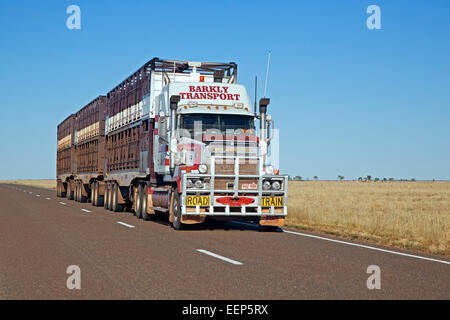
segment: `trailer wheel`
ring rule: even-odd
[[[75,186],[74,196],[74,200],[77,202],[79,202],[79,193],[80,189],[79,187],[79,183],[80,182],[76,181]]]
[[[108,198],[108,207],[110,211],[113,211],[113,204],[114,188],[114,184],[110,184]]]
[[[136,203],[135,210],[135,215],[138,219],[142,218],[142,199],[143,189],[141,184],[140,183],[137,189]]]
[[[69,180],[67,183],[67,199],[70,200],[74,200],[74,193],[71,186],[71,182]]]
[[[104,208],[107,210],[109,210],[109,197],[110,199],[109,192],[109,184],[106,184],[105,187],[104,204]]]
[[[142,219],[146,221],[153,220],[154,214],[148,214],[147,211],[147,202],[148,198],[147,187],[145,186],[143,186],[141,196],[142,194],[141,207],[142,207],[141,212]]]
[[[58,199],[60,196],[61,198],[60,193],[60,181],[57,181],[57,190],[56,191]]]
[[[95,190],[95,186],[96,182],[94,180],[90,186],[91,191],[90,194],[90,201],[93,206],[94,206],[94,202]]]
[[[123,211],[123,207],[122,205],[118,203],[119,199],[119,194],[120,192],[119,187],[120,189],[119,185],[115,184],[114,184],[112,188],[112,211],[117,212],[121,212]]]
[[[92,184],[91,191],[91,202],[92,206],[98,206],[98,198],[97,187],[97,183],[95,180]]]
[[[96,191],[95,195],[96,199],[96,206],[98,206],[100,207],[104,205],[104,201],[105,195],[100,195],[100,185],[97,181],[96,184]]]
[[[173,220],[172,225],[175,230],[181,230],[182,228],[181,218],[181,214],[180,197],[178,192],[178,188],[177,187],[174,191],[173,202],[172,200],[171,207],[173,216]]]
[[[79,202],[84,203],[88,202],[87,201],[87,197],[83,196],[83,193],[84,185],[82,181],[80,181],[79,186]]]
[[[66,189],[67,187],[67,183],[61,182],[60,183],[60,197],[66,197],[67,193],[67,189]],[[63,189],[66,190],[65,192],[64,193]]]

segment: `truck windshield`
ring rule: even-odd
[[[182,115],[181,122],[181,128],[188,130],[192,134],[194,131],[194,126],[197,121],[199,126],[201,124],[202,133],[209,132],[219,131],[224,134],[227,133],[227,130],[242,130],[242,132],[249,132],[254,131],[254,120],[253,116],[238,115],[208,114],[186,114]]]

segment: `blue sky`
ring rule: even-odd
[[[76,111],[100,94],[104,94],[152,57],[199,61],[236,61],[238,65],[238,80],[252,92],[255,74],[259,80],[259,95],[262,95],[268,49],[272,52],[267,96],[271,98],[270,111],[281,134],[281,172],[311,178],[316,174],[321,179],[336,179],[338,174],[352,179],[361,176],[431,179],[450,179],[450,2],[445,0],[423,1],[360,1],[356,0],[330,1],[94,1],[17,1],[0,2],[0,71],[1,103],[0,178],[51,178],[55,177],[56,125],[69,114]],[[67,30],[66,25],[66,9],[71,3],[81,7],[81,30]],[[366,26],[366,8],[373,3],[381,8],[381,30],[368,30]]]

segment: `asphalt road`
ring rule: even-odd
[[[450,261],[446,258],[408,252],[395,249],[346,241],[336,242],[330,237],[316,237],[312,234],[282,232],[263,232],[258,227],[243,223],[228,223],[208,224],[181,231],[175,231],[167,223],[138,220],[130,213],[113,213],[87,203],[83,204],[56,197],[55,192],[38,188],[13,185],[0,185],[0,299],[256,299],[450,299]],[[66,285],[68,277],[67,268],[72,265],[79,266],[81,273],[81,289],[69,290]],[[381,289],[367,289],[367,268],[373,264],[380,268]]]

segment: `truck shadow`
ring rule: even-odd
[[[189,225],[187,224],[183,225],[182,231],[211,231],[215,230],[234,231],[238,230],[241,231],[266,232],[282,232],[281,228],[272,229],[268,229],[264,227],[258,225],[258,224],[246,221],[214,221],[208,220],[202,223]],[[167,217],[162,217],[160,216],[150,222],[161,224],[171,228],[171,223],[169,222]]]

